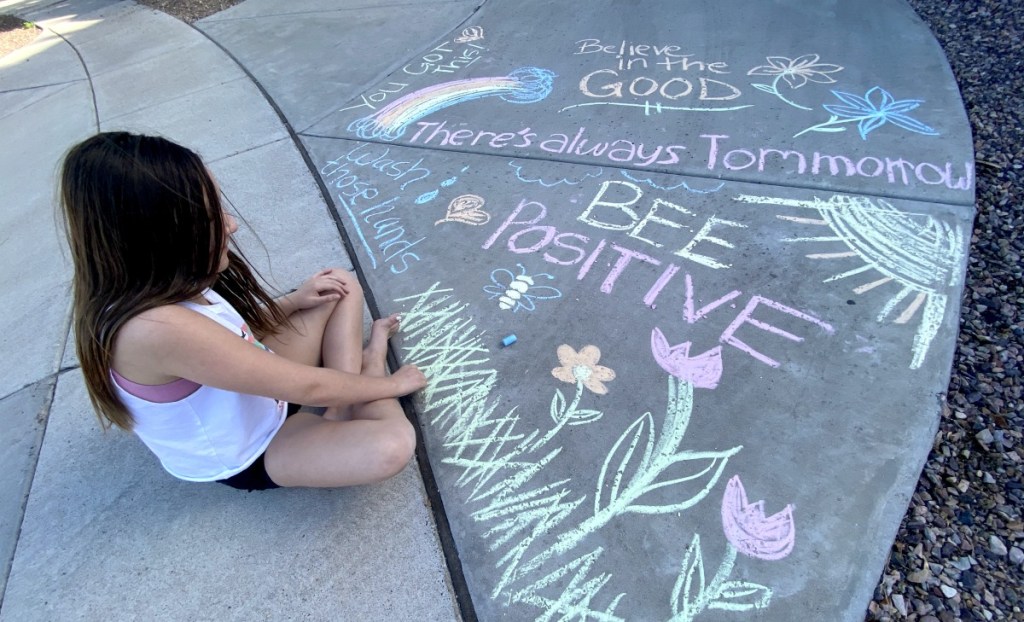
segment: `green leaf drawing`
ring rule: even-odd
[[[556,424],[562,421],[565,415],[564,412],[566,401],[564,394],[558,389],[556,389],[551,402],[550,411],[550,415],[552,419]]]
[[[759,584],[740,581],[727,581],[722,584],[718,593],[713,601],[709,603],[708,608],[739,612],[765,608],[769,606],[772,595],[771,589]]]
[[[601,512],[602,508],[613,505],[619,498],[621,485],[624,479],[631,483],[647,469],[654,447],[654,425],[651,413],[647,412],[636,420],[626,429],[613,446],[603,464],[599,475],[594,502],[595,515]],[[642,453],[636,452],[642,442],[643,448]],[[602,499],[606,499],[606,503],[602,504]]]
[[[719,479],[730,458],[741,450],[742,445],[727,450],[704,452],[683,451],[673,456],[661,466],[656,465],[660,472],[658,475],[661,479],[646,486],[635,495],[634,499],[639,500],[642,496],[653,492],[671,488],[670,495],[678,500],[671,500],[667,503],[654,505],[631,503],[625,511],[643,514],[660,514],[677,512],[694,506],[708,495]]]
[[[671,598],[672,610],[676,617],[686,620],[692,619],[696,612],[691,612],[691,604],[694,599],[700,599],[706,587],[706,579],[699,534],[695,534],[693,539],[687,549],[681,565],[681,571],[674,586]],[[695,579],[697,581],[696,590],[694,584]]]
[[[603,412],[592,409],[579,409],[575,411],[573,418],[569,422],[569,424],[574,426],[587,424],[597,420],[603,416]]]

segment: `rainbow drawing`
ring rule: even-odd
[[[415,91],[389,104],[372,115],[353,121],[347,128],[363,139],[395,140],[402,136],[409,125],[439,110],[464,102],[485,97],[496,96],[507,102],[519,104],[533,103],[544,99],[550,94],[555,74],[549,70],[533,67],[523,67],[513,71],[506,76],[476,78],[446,82]]]

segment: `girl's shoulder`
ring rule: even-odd
[[[115,351],[126,348],[134,350],[139,349],[149,354],[159,354],[158,350],[191,338],[195,335],[196,324],[206,322],[204,317],[184,306],[176,304],[169,304],[148,309],[130,318],[119,330],[115,340]]]
[[[195,328],[194,322],[203,320],[200,316],[179,305],[170,304],[148,309],[127,320],[118,331],[114,339],[112,362],[118,373],[132,381],[144,384],[161,384],[172,381],[178,377],[163,368],[163,361],[168,354],[194,338]]]
[[[188,324],[196,314],[184,306],[176,304],[168,304],[151,308],[141,312],[128,319],[120,330],[120,334],[126,334],[144,336],[154,332],[158,333],[175,327],[183,323]]]

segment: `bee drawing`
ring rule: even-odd
[[[550,286],[536,284],[536,280],[543,277],[549,280],[554,279],[552,275],[545,273],[533,275],[527,275],[525,267],[521,264],[517,264],[519,271],[518,275],[507,269],[502,268],[492,271],[491,278],[493,285],[488,285],[483,288],[491,300],[498,298],[498,305],[501,310],[510,310],[514,312],[522,309],[532,312],[535,308],[535,301],[560,298],[562,294],[560,290]]]

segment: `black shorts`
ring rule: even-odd
[[[246,469],[224,480],[217,480],[217,482],[234,488],[248,491],[273,489],[281,487],[273,481],[265,469],[264,452]],[[302,406],[289,403],[287,410],[286,418],[295,414]]]

